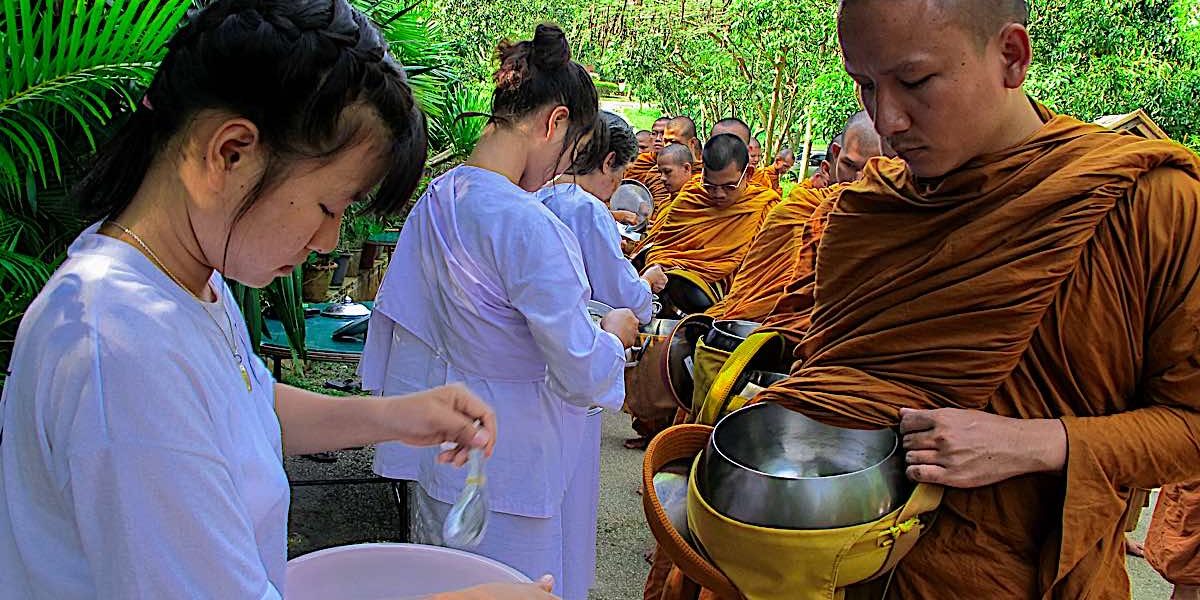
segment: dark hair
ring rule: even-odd
[[[741,139],[732,134],[720,134],[710,139],[703,152],[704,168],[711,171],[718,171],[726,168],[732,163],[740,170],[744,170],[748,163],[749,159],[747,146]]]
[[[494,74],[495,89],[493,95],[490,122],[508,126],[547,105],[562,105],[568,109],[570,123],[564,145],[564,153],[595,128],[598,109],[598,95],[591,77],[581,65],[571,60],[571,52],[564,33],[556,24],[542,24],[537,26],[532,40],[516,42],[502,41],[497,49],[501,65]]]
[[[290,162],[305,159],[326,159],[365,138],[372,122],[346,116],[346,108],[358,104],[368,106],[391,134],[387,172],[366,209],[380,214],[395,211],[408,201],[420,180],[427,154],[426,122],[413,97],[401,67],[389,54],[386,39],[365,17],[343,0],[216,0],[192,12],[167,44],[168,50],[140,105],[99,155],[94,166],[75,191],[83,207],[97,216],[115,216],[129,205],[154,159],[178,132],[183,131],[201,109],[224,109],[253,121],[270,156],[261,179],[244,200],[240,215],[265,191],[280,180]]]
[[[628,164],[637,156],[638,150],[637,142],[631,127],[622,117],[607,111],[601,111],[597,118],[597,123],[592,136],[587,145],[578,152],[571,166],[567,169],[566,174],[583,175],[596,171],[602,167],[609,153],[614,153],[613,167],[618,167]]]

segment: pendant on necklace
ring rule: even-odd
[[[248,392],[252,390],[252,388],[250,376],[244,364],[239,359],[239,366],[241,373],[242,378],[245,384],[246,388]]]

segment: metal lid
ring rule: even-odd
[[[345,296],[340,302],[328,304],[321,312],[322,316],[341,319],[352,319],[367,316],[371,314],[371,310],[361,303],[354,302],[350,296]]]

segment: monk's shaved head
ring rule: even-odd
[[[636,139],[638,147],[640,153],[650,152],[653,148],[654,140],[654,133],[648,130],[641,130],[636,133]]]
[[[751,166],[757,167],[761,161],[762,151],[761,142],[755,137],[751,137],[748,144],[749,153]]]
[[[719,120],[712,128],[709,137],[715,137],[716,135],[727,134],[735,135],[745,143],[749,145],[751,140],[751,131],[748,125],[743,121],[735,117],[730,117]]]
[[[698,136],[694,120],[687,116],[678,116],[670,120],[667,125],[667,131],[672,132],[679,138],[686,140],[694,139]]]
[[[700,160],[702,152],[702,145],[696,134],[696,127],[694,122],[690,117],[684,116],[677,116],[668,122],[664,136],[664,140],[665,144],[677,143],[682,144],[690,148],[693,154],[693,160]]]
[[[1025,23],[1028,17],[1026,1],[1012,0],[841,0],[837,26],[845,70],[857,84],[862,102],[887,147],[893,148],[918,178],[939,178],[977,157],[1014,146],[1044,125],[1023,88],[1034,53]]]
[[[837,157],[834,161],[830,179],[830,183],[848,183],[860,179],[868,161],[874,157],[884,155],[883,141],[876,131],[872,120],[866,111],[861,111],[849,118],[845,131],[841,135],[842,139]]]
[[[677,194],[693,176],[693,157],[692,150],[686,146],[679,144],[668,144],[657,154],[657,165],[660,179],[671,194]]]
[[[681,165],[685,163],[690,163],[693,159],[691,150],[686,146],[676,143],[665,145],[658,155],[658,164],[668,164]]]
[[[778,160],[778,158],[790,159],[790,160],[794,161],[795,157],[794,151],[788,148],[782,148],[776,156]]]
[[[704,168],[708,171],[722,171],[732,165],[737,171],[744,171],[749,161],[747,145],[739,138],[731,134],[721,134],[710,139],[703,152]]]
[[[1027,25],[1029,17],[1028,6],[1026,0],[922,0],[927,7],[938,10],[971,32],[980,43],[985,43],[1007,25],[1013,23]],[[839,14],[839,22],[848,8],[871,5],[885,11],[895,10],[894,0],[841,0]]]

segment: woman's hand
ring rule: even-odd
[[[629,348],[637,344],[639,323],[635,314],[630,309],[623,308],[613,310],[604,316],[600,323],[601,329],[614,335],[620,340],[624,348]]]
[[[554,580],[551,576],[547,575],[534,584],[489,584],[454,592],[433,595],[429,600],[550,600],[558,598],[550,593],[553,588]]]
[[[494,447],[496,436],[496,418],[491,408],[462,384],[452,384],[420,392],[385,399],[382,417],[392,424],[394,439],[412,446],[432,446],[448,442],[455,443],[458,447],[441,452],[437,461],[461,466],[466,463],[470,448],[482,448],[489,457]]]

